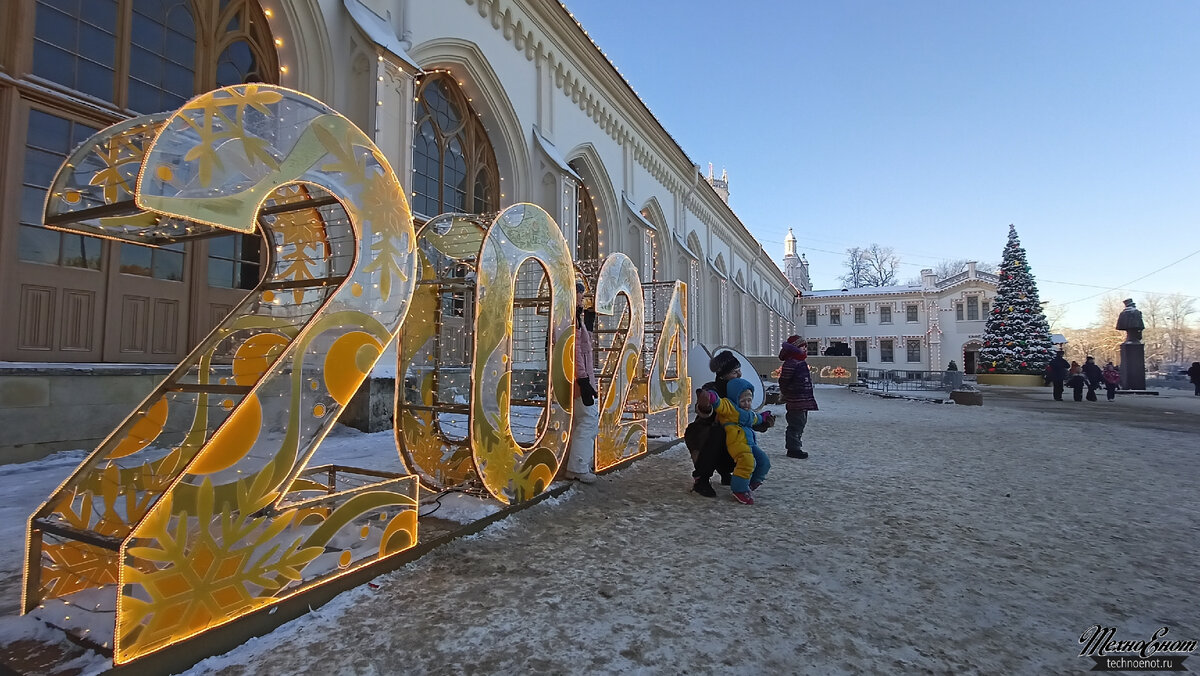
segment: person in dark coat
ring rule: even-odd
[[[1195,387],[1195,395],[1200,397],[1200,362],[1193,362],[1187,373],[1191,383],[1193,383]]]
[[[1095,362],[1094,357],[1088,355],[1082,368],[1082,372],[1087,382],[1087,392],[1086,397],[1087,401],[1097,401],[1096,391],[1101,385],[1103,381],[1103,373],[1101,368]]]
[[[730,485],[735,462],[727,451],[724,431],[711,410],[703,414],[697,408],[697,416],[685,432],[685,442],[691,452],[694,465],[692,490],[705,497],[715,497],[716,493],[710,482],[714,472],[721,474],[721,485]],[[726,349],[711,358],[709,368],[715,375],[715,379],[702,386],[698,392],[705,390],[715,392],[718,398],[725,398],[727,394],[727,385],[730,380],[741,377],[740,360]]]
[[[1064,352],[1060,350],[1050,362],[1048,367],[1050,372],[1050,380],[1053,385],[1053,397],[1055,401],[1062,401],[1064,382],[1067,378],[1070,365],[1064,358]]]
[[[782,344],[778,357],[783,363],[780,370],[779,384],[786,406],[786,415],[787,427],[785,433],[786,455],[791,458],[808,459],[808,453],[803,450],[802,435],[807,422],[808,412],[818,410],[810,369],[807,364],[807,350],[802,338],[796,334]]]
[[[1073,389],[1073,399],[1077,402],[1083,401],[1083,389],[1087,381],[1082,372],[1082,368],[1077,362],[1072,360],[1069,365],[1068,376],[1066,384]]]

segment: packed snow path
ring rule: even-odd
[[[755,673],[1083,673],[1094,663],[1079,656],[1079,636],[1093,624],[1117,627],[1117,638],[1144,639],[1165,625],[1174,639],[1200,639],[1199,571],[1200,398],[1162,397],[1162,401],[1057,403],[1044,390],[1045,410],[1031,396],[1015,407],[996,397],[981,408],[878,398],[822,387],[805,438],[809,461],[783,458],[782,426],[759,437],[774,466],[753,507],[734,504],[723,490],[712,500],[688,492],[690,464],[682,446],[525,511],[376,580],[379,588],[361,587],[262,638],[198,665],[193,673],[260,674],[331,673],[700,673],[737,670]],[[1190,431],[1121,423],[1123,412],[1148,408],[1191,420]],[[1080,418],[1048,407],[1097,406]],[[1110,418],[1097,420],[1099,407],[1108,407]]]

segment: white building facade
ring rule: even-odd
[[[922,271],[921,285],[911,285],[830,290],[804,291],[798,302],[797,319],[798,333],[805,337],[810,354],[823,354],[832,346],[845,346],[863,368],[927,371],[945,370],[951,360],[966,373],[976,373],[986,319],[992,308],[999,279],[996,275],[978,271],[972,261],[964,272],[940,280],[928,269]]]
[[[418,225],[445,212],[493,213],[520,201],[540,205],[559,223],[578,264],[585,271],[612,252],[625,252],[640,269],[642,282],[687,282],[690,338],[711,348],[727,344],[750,356],[773,355],[793,327],[796,290],[728,205],[729,176],[705,177],[560,1],[550,0],[180,0],[168,3],[6,0],[0,24],[0,317],[0,428],[21,431],[0,442],[0,462],[24,461],[58,449],[86,447],[96,442],[258,284],[268,256],[260,234],[220,236],[156,249],[46,229],[41,214],[49,181],[74,146],[98,130],[138,115],[176,109],[196,94],[249,81],[276,84],[310,94],[346,116],[373,138],[405,187]]]
[[[44,175],[90,132],[134,115],[174,108],[198,92],[245,81],[264,81],[303,91],[335,108],[373,136],[409,192],[418,224],[445,211],[492,212],[518,202],[536,203],[555,217],[580,262],[623,251],[640,267],[643,282],[681,280],[689,284],[690,335],[711,347],[728,344],[749,355],[773,354],[778,341],[790,334],[795,290],[728,205],[728,176],[708,180],[558,0],[232,0],[226,3],[186,0],[153,11],[122,1],[111,14],[67,9],[46,0],[10,0],[0,57],[0,176],[7,176],[0,203],[0,312],[11,319],[0,332],[0,362],[169,364],[178,362],[259,279],[261,248],[255,237],[190,243],[152,255],[132,245],[46,232],[37,213]],[[80,53],[71,31],[87,29],[109,35],[99,54]]]

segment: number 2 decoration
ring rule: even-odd
[[[485,225],[478,216],[439,216],[417,234],[402,187],[380,150],[352,123],[313,98],[284,88],[251,84],[224,88],[196,97],[174,113],[138,117],[102,130],[76,149],[57,173],[46,200],[46,226],[132,245],[157,246],[229,234],[265,237],[268,254],[264,278],[29,518],[22,611],[39,611],[56,598],[66,605],[115,593],[114,663],[127,663],[416,545],[420,485],[436,491],[475,480],[501,502],[525,501],[548,488],[568,450],[574,368],[574,273],[566,243],[553,220],[536,205],[514,204]],[[647,380],[639,376],[642,292],[629,258],[615,253],[600,274],[597,311],[611,313],[617,294],[625,294],[632,317],[604,397],[604,467],[645,451],[645,425],[617,423],[629,385],[650,412],[687,405],[684,286],[677,283]],[[386,347],[399,336],[395,435],[405,473],[308,463]],[[529,402],[540,406],[534,439],[518,442],[513,433],[513,335],[519,268],[535,262],[548,281],[549,296],[530,300],[546,318],[545,356]],[[462,298],[474,295],[467,403],[448,404],[469,423],[457,440],[440,427],[436,363],[441,299],[446,284]],[[445,283],[451,268],[471,271]],[[670,358],[677,359],[675,378],[666,378]]]

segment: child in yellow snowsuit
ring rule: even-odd
[[[765,479],[770,467],[769,457],[757,445],[753,425],[772,426],[774,417],[769,411],[759,414],[752,410],[753,385],[744,379],[736,378],[727,382],[727,396],[717,401],[715,393],[705,390],[710,406],[715,405],[717,421],[724,426],[726,437],[726,448],[736,463],[731,482],[731,489],[736,500],[744,504],[754,504],[750,491],[757,489]]]

